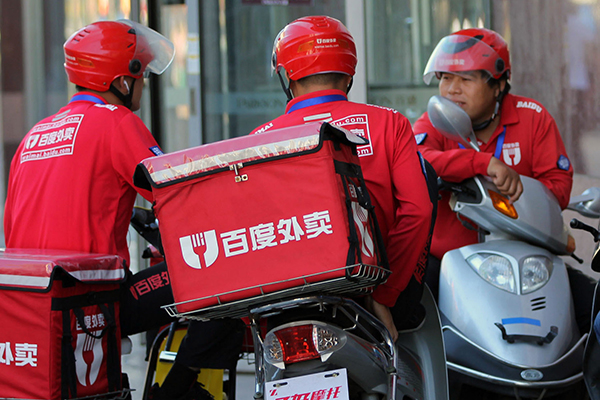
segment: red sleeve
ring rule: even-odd
[[[569,202],[573,181],[573,170],[572,166],[568,160],[566,150],[556,124],[552,117],[548,112],[544,110],[538,126],[534,128],[532,170],[532,177],[544,183],[552,192],[556,197],[562,209],[565,209]]]
[[[156,155],[151,149],[159,149],[158,145],[150,132],[139,117],[131,112],[123,118],[120,122],[115,133],[112,138],[111,149],[111,155],[114,168],[124,181],[132,187],[142,196],[148,201],[152,201],[152,192],[136,187],[133,183],[133,176],[136,167],[142,160]]]
[[[478,174],[487,175],[487,168],[493,154],[490,153],[478,152],[472,149],[463,149],[459,148],[458,144],[447,139],[434,128],[429,119],[426,112],[415,123],[413,129],[416,137],[419,142],[418,149],[426,160],[428,160],[432,165],[439,177],[450,182],[459,182],[472,177]]]
[[[17,170],[16,154],[20,154],[22,145],[22,142],[15,154],[15,156],[11,162],[7,190],[7,194],[3,218],[5,243],[8,243],[12,228],[12,214],[14,199],[13,201],[15,187],[13,186],[14,176]]]
[[[390,223],[390,229],[388,235],[387,252],[392,274],[386,283],[378,287],[373,294],[373,298],[380,303],[390,307],[394,305],[400,292],[404,290],[414,272],[427,240],[430,228],[432,208],[421,164],[417,154],[417,148],[409,122],[406,118],[402,117],[396,119],[394,134],[389,135],[385,138],[391,172],[393,191],[397,206],[395,208],[395,220]]]

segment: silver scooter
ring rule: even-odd
[[[254,398],[267,400],[308,399],[365,400],[442,400],[448,398],[446,361],[438,311],[431,292],[426,287],[421,302],[427,314],[423,322],[416,330],[399,332],[399,339],[394,343],[388,331],[380,321],[361,306],[358,300],[336,294],[345,283],[340,281],[329,287],[312,288],[310,282],[298,289],[291,289],[231,303],[219,305],[180,315],[187,318],[203,320],[226,317],[247,317],[252,327],[256,378]],[[363,276],[350,277],[353,286],[367,285],[370,278]]]
[[[600,318],[600,284],[597,284],[594,296],[591,315],[592,319],[592,326],[586,343],[583,360],[583,371],[584,379],[590,400],[600,400],[600,337],[596,332],[594,328],[594,321]],[[586,217],[600,219],[600,188],[592,187],[583,192],[582,195],[572,198],[568,207],[570,209],[578,212]],[[576,219],[572,219],[570,223],[571,228],[584,230],[592,234],[593,238],[596,243],[600,241],[600,231]],[[600,272],[600,250],[597,246],[591,262],[591,269],[596,272]]]
[[[478,176],[457,184],[447,184],[447,189],[453,191],[449,205],[458,215],[474,222],[483,233],[483,241],[447,252],[441,262],[438,304],[441,316],[452,392],[454,386],[461,388],[464,384],[493,392],[518,398],[540,398],[570,390],[582,390],[582,359],[587,333],[581,335],[576,323],[566,266],[560,255],[568,255],[567,247],[569,232],[563,221],[559,204],[550,191],[538,180],[521,176],[524,190],[520,199],[511,205],[495,186],[488,177]],[[440,96],[433,96],[429,102],[428,113],[432,124],[447,137],[479,151],[469,116],[456,104]]]

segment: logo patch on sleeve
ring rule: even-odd
[[[164,154],[162,150],[161,150],[159,146],[154,146],[149,148],[149,150],[157,156],[163,155]]]
[[[568,171],[570,167],[570,162],[569,160],[566,156],[562,155],[561,154],[557,162],[557,166],[558,168],[563,170]]]
[[[421,133],[414,135],[417,145],[418,145],[422,144],[425,139],[427,135],[427,133]]]

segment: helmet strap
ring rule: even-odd
[[[125,95],[118,90],[115,86],[111,84],[110,88],[109,86],[109,91],[115,95],[123,104],[126,108],[131,109],[132,104],[132,100],[136,79],[134,79],[130,88],[129,92]]]
[[[349,93],[353,85],[353,76],[352,76],[349,84],[346,90],[346,94],[350,94]]]
[[[288,101],[287,99],[288,102],[292,100],[293,98],[289,85],[289,80],[287,87],[286,85],[280,71],[277,71],[277,74],[279,78],[282,88],[287,97]]]
[[[500,111],[500,107],[503,99],[505,95],[509,92],[510,88],[510,84],[507,82],[505,82],[505,86],[503,90],[499,94],[496,99],[495,109],[491,117],[485,121],[481,123],[476,125],[472,125],[473,131],[479,131],[484,129],[488,127],[491,123],[498,115]]]

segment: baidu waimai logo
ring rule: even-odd
[[[198,233],[180,238],[180,245],[184,261],[191,267],[197,269],[201,269],[203,265],[199,256],[194,249],[202,249],[203,255],[204,267],[209,267],[215,262],[219,254],[219,248],[215,229],[214,230]]]
[[[76,360],[75,365],[75,370],[78,382],[83,386],[93,386],[96,382],[104,360],[104,351],[102,341],[103,332],[107,325],[103,312],[91,315],[84,315],[83,320],[85,327],[81,327],[78,320],[76,326],[77,335],[76,338],[76,347],[74,351]]]
[[[364,255],[368,257],[375,257],[375,250],[373,240],[371,237],[368,227],[369,225],[368,212],[361,206],[356,202],[352,202],[352,208],[354,220],[359,236],[359,240],[361,244],[361,250]]]
[[[334,233],[328,209],[311,213],[300,217],[296,216],[280,219],[277,223],[273,222],[262,223],[252,227],[236,229],[218,234],[215,230],[210,230],[187,235],[179,238],[182,258],[189,267],[196,269],[208,268],[216,262],[222,250],[225,257],[230,257],[281,245],[296,241],[316,238],[321,235],[329,235]]]

